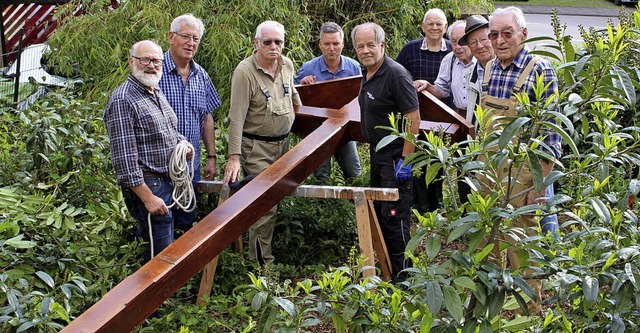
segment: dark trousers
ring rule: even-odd
[[[438,173],[434,181],[427,186],[426,181],[426,174],[427,168],[426,166],[421,169],[422,173],[421,177],[414,177],[413,180],[413,191],[412,191],[414,203],[413,204],[415,209],[417,209],[420,214],[433,211],[443,207],[443,198],[442,191],[443,183],[441,179],[443,175],[442,168]]]
[[[173,232],[174,214],[176,209],[170,209],[167,215],[151,215],[151,235],[153,238],[154,252],[154,256],[158,254],[172,243],[174,238]],[[138,223],[134,232],[135,237],[143,240],[148,243],[147,248],[150,248],[148,212],[140,198],[129,188],[122,188],[125,203],[129,212]],[[144,181],[153,194],[163,199],[166,205],[172,204],[172,196],[173,186],[169,178],[166,178],[145,178]],[[147,251],[143,257],[145,263],[151,259],[150,251]]]
[[[394,169],[396,162],[400,159],[402,151],[402,147],[390,147],[388,146],[377,152],[376,152],[373,146],[370,150],[371,168],[371,186],[381,188],[397,188],[399,192],[400,196],[398,201],[375,201],[374,206],[378,220],[388,252],[392,268],[392,276],[393,282],[400,282],[405,280],[407,273],[400,273],[404,269],[412,266],[411,260],[405,259],[404,253],[406,246],[410,239],[410,224],[409,220],[411,212],[412,199],[411,190],[411,181],[404,185],[397,184],[394,173]]]

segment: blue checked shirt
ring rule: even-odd
[[[190,65],[191,69],[185,85],[169,52],[166,52],[164,56],[163,69],[163,74],[159,83],[159,87],[165,95],[169,103],[175,112],[178,120],[178,131],[185,136],[194,148],[195,152],[194,157],[194,164],[197,172],[200,168],[200,144],[204,123],[205,116],[210,113],[222,104],[218,94],[207,72],[199,65],[195,61],[191,60]]]
[[[103,116],[110,140],[110,148],[113,165],[116,171],[118,184],[128,188],[138,186],[144,183],[143,171],[148,171],[167,174],[171,154],[178,142],[185,139],[177,130],[177,120],[170,105],[161,91],[155,87],[155,94],[150,93],[147,88],[130,74],[125,82],[112,93],[107,105]]]
[[[317,82],[353,76],[361,75],[361,68],[358,62],[348,57],[340,55],[340,66],[334,74],[327,66],[322,55],[304,63],[298,72],[294,80],[294,84],[299,84],[302,79],[307,76],[312,75],[316,76]]]
[[[503,69],[498,59],[496,58],[490,70],[487,95],[507,99],[511,98],[513,89],[520,74],[529,62],[534,56],[529,53],[526,47],[523,47],[510,65]],[[543,95],[545,99],[552,98],[556,98],[555,94],[558,90],[558,81],[555,71],[549,62],[543,59],[539,59],[534,66],[530,74],[526,80],[522,88],[522,92],[527,92],[532,100],[534,100],[533,86],[536,82],[536,75],[543,75],[545,84],[552,82],[545,91]],[[554,132],[545,132],[544,143],[551,148],[551,152],[556,158],[560,158],[562,149],[561,146],[561,136]]]

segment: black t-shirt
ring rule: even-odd
[[[405,114],[417,110],[419,106],[417,92],[413,86],[411,74],[402,66],[385,55],[382,65],[370,79],[366,80],[367,72],[366,67],[363,71],[363,77],[360,92],[358,97],[361,113],[361,130],[366,140],[375,147],[383,138],[390,134],[389,130],[383,129],[376,129],[375,126],[391,126],[389,119],[389,115],[393,113]],[[398,139],[391,144],[403,146],[402,140]]]

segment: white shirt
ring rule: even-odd
[[[466,68],[472,68],[475,64],[477,60],[474,58],[466,65],[462,63],[459,59],[455,58],[454,53],[452,52],[444,57],[440,65],[438,76],[434,84],[443,96],[441,97],[446,97],[453,96],[453,100],[456,108],[463,109],[467,109],[468,104],[467,95],[467,81],[465,75]],[[453,61],[453,69],[451,62]]]

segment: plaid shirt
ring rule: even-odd
[[[130,74],[127,80],[111,94],[104,113],[104,119],[110,140],[110,148],[112,161],[117,175],[118,184],[127,187],[134,187],[140,185],[144,182],[143,171],[148,171],[160,173],[168,173],[168,169],[170,156],[177,143],[185,138],[178,133],[176,125],[177,121],[172,109],[165,97],[159,89],[155,88],[155,94],[150,93],[145,86]]]
[[[523,47],[511,63],[504,69],[496,57],[490,70],[487,95],[495,97],[508,99],[512,96],[512,92],[518,78],[529,62],[534,56],[529,53],[526,47]],[[536,75],[542,75],[545,84],[552,82],[543,94],[544,99],[555,98],[555,94],[558,90],[558,83],[557,76],[551,64],[547,61],[543,59],[539,59],[523,85],[522,90],[530,96],[531,100],[536,100],[533,91],[533,86],[536,82]],[[551,152],[556,158],[560,158],[562,149],[561,146],[561,138],[559,134],[548,131],[542,134],[545,135],[544,142],[551,148]]]
[[[186,137],[188,141],[192,144],[196,153],[194,155],[194,164],[197,170],[200,165],[200,144],[204,123],[205,116],[210,113],[222,104],[218,94],[207,72],[199,65],[195,61],[191,60],[190,65],[191,69],[188,76],[186,85],[178,72],[177,68],[169,52],[166,52],[164,56],[163,69],[163,74],[159,83],[159,86],[177,116],[178,126],[178,131]]]

